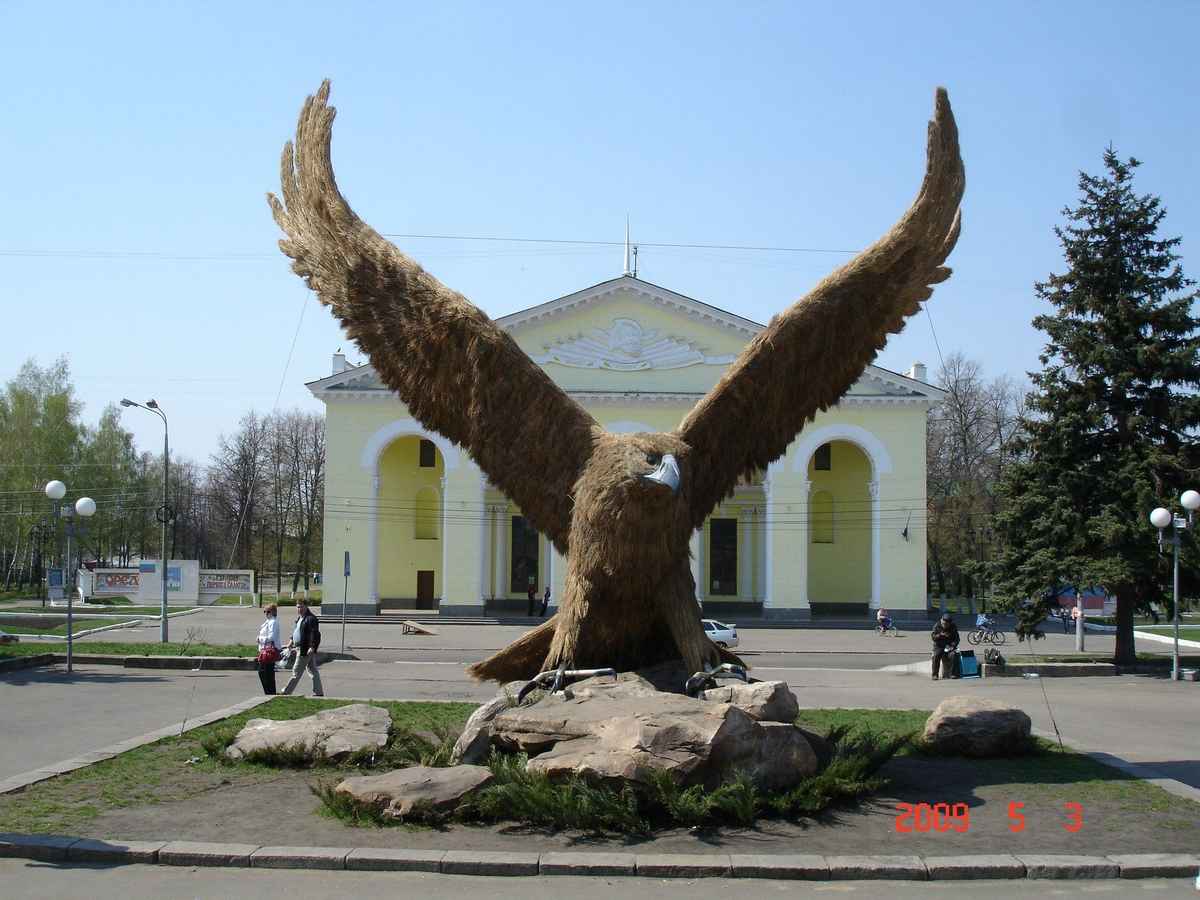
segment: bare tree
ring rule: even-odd
[[[936,378],[948,396],[927,418],[928,495],[929,513],[928,526],[930,575],[938,593],[978,596],[984,593],[983,567],[993,548],[993,537],[989,524],[996,511],[995,484],[1006,461],[1007,444],[1016,430],[1025,394],[1016,381],[1007,375],[989,381],[983,376],[982,365],[957,351],[946,358]]]
[[[244,567],[253,567],[253,557],[249,525],[254,522],[263,498],[262,476],[268,445],[268,422],[252,410],[241,419],[238,431],[232,436],[220,435],[219,450],[211,461],[208,486],[213,523],[222,530],[221,551],[229,566],[239,563]]]

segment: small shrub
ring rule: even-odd
[[[234,741],[241,729],[241,725],[224,724],[216,727],[209,733],[203,736],[200,741],[202,749],[212,758],[225,762],[230,762],[227,752],[229,747]]]
[[[375,805],[359,800],[347,793],[336,791],[336,782],[325,782],[319,779],[316,785],[310,785],[310,790],[322,803],[321,812],[353,827],[379,827],[386,824],[391,824],[391,817],[385,817]]]

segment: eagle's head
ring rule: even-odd
[[[571,547],[586,554],[585,546],[598,554],[593,561],[608,574],[632,578],[631,568],[641,568],[654,559],[656,569],[686,554],[689,531],[686,497],[689,483],[690,447],[674,435],[642,432],[619,435],[599,430],[594,451],[575,487]]]

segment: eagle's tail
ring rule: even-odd
[[[558,619],[557,614],[501,650],[467,668],[467,674],[478,681],[493,681],[503,684],[520,680],[530,680],[542,671],[557,627]]]

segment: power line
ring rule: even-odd
[[[229,260],[234,261],[279,260],[279,253],[203,252],[205,253],[131,251],[13,249],[0,249],[0,256],[42,258],[116,259],[135,259],[173,261],[194,260]],[[395,239],[524,244],[537,244],[558,246],[623,247],[624,241],[466,235],[458,235],[381,232],[382,236]],[[638,246],[666,249],[709,250],[736,252],[751,252],[854,255],[861,251],[855,249],[663,242],[638,241]]]

